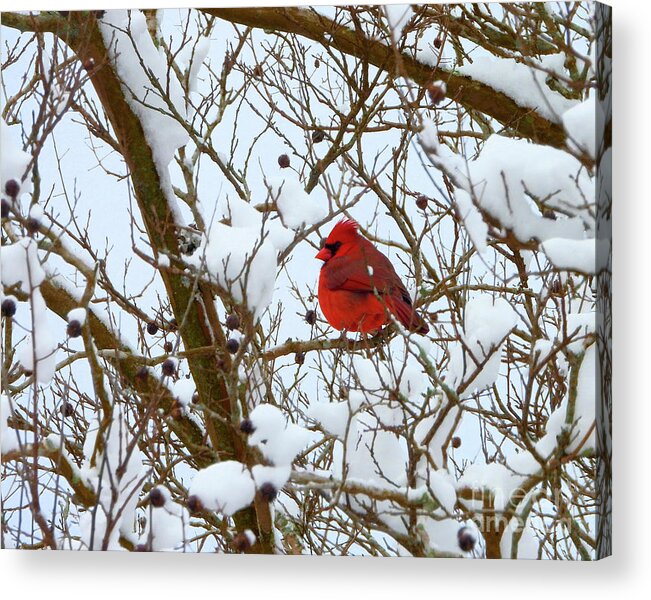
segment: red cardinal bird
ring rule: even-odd
[[[358,224],[351,220],[342,220],[334,227],[316,258],[325,261],[320,272],[318,292],[319,304],[328,322],[336,329],[367,333],[376,331],[391,321],[390,313],[407,329],[422,334],[428,333],[429,328],[413,308],[411,299],[389,259],[358,233]]]

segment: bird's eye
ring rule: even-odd
[[[332,253],[333,257],[341,246],[341,242],[337,241],[337,242],[331,243],[327,243],[323,246]]]

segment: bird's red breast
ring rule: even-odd
[[[338,330],[358,331],[366,333],[376,331],[391,321],[391,314],[409,330],[424,334],[430,329],[413,308],[411,299],[389,259],[358,233],[356,222],[345,220],[338,223],[333,229],[316,257],[324,261],[320,272],[318,294],[320,307],[329,323]]]

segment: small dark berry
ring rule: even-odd
[[[226,345],[226,349],[227,349],[229,353],[234,354],[239,350],[240,344],[238,340],[234,338],[230,338],[227,342]]]
[[[316,144],[321,142],[325,139],[325,135],[323,131],[321,130],[317,130],[313,131],[311,136],[312,142]]]
[[[557,220],[557,218],[556,214],[553,210],[549,209],[547,209],[543,211],[542,216],[545,218],[553,220]]]
[[[155,322],[149,322],[147,325],[147,332],[151,335],[156,335],[159,329]]]
[[[195,391],[192,396],[191,401],[194,404],[198,404],[200,401],[200,397],[198,392],[196,391]]]
[[[460,549],[464,552],[470,552],[474,549],[476,542],[475,536],[471,532],[468,528],[464,526],[459,529],[458,534],[458,542]]]
[[[176,367],[177,369],[176,361],[168,358],[162,364],[162,374],[165,376],[174,376],[176,373]]]
[[[84,60],[83,66],[86,71],[90,71],[94,69],[95,65],[95,63],[94,59],[90,58],[85,61]]]
[[[149,496],[150,503],[155,507],[160,507],[164,506],[166,500],[165,495],[160,488],[156,487],[150,491]]]
[[[427,90],[431,103],[435,105],[440,103],[441,101],[445,99],[447,92],[447,87],[445,83],[441,81],[437,81],[427,86]]]
[[[168,341],[166,341],[163,348],[165,353],[169,353],[173,352],[173,346],[172,342]]]
[[[135,546],[134,551],[137,552],[149,552],[151,551],[148,545],[146,544],[139,544]]]
[[[303,352],[297,352],[295,355],[295,362],[299,365],[300,365],[304,364],[305,358],[305,353]]]
[[[1,313],[3,317],[11,318],[15,315],[16,311],[16,302],[11,298],[6,298],[2,301],[1,308]]]
[[[75,319],[70,321],[67,326],[67,331],[66,329],[67,335],[71,338],[76,338],[81,336],[82,332],[82,327],[79,321]]]
[[[255,428],[251,420],[247,418],[247,419],[242,420],[239,427],[241,432],[247,435],[248,435],[252,434],[255,430]]]
[[[31,217],[27,219],[26,224],[26,229],[28,233],[28,234],[33,235],[39,231],[40,227],[40,221],[35,218]]]
[[[228,315],[225,322],[226,326],[229,330],[234,330],[239,329],[240,325],[240,320],[238,315],[233,313]]]
[[[254,68],[252,73],[254,77],[259,79],[263,77],[263,70],[261,66],[262,65],[257,64]]]
[[[429,200],[427,196],[423,195],[419,195],[416,200],[416,205],[419,209],[424,210],[427,208]]]
[[[138,369],[138,370],[135,375],[136,381],[143,383],[148,379],[149,373],[147,367],[143,366]]]
[[[314,325],[316,321],[316,312],[313,310],[308,310],[305,315],[305,321],[310,325]]]
[[[438,37],[433,41],[435,48],[439,49],[442,45],[442,41],[441,37]]]
[[[68,17],[70,13],[70,11],[57,11],[60,15],[64,17]]]
[[[457,436],[455,436],[451,439],[451,443],[452,447],[456,449],[460,447],[462,442],[461,443],[461,438]]]
[[[9,217],[10,207],[10,205],[8,201],[4,198],[2,198],[1,203],[1,217],[4,219]]]
[[[319,68],[320,64],[320,62],[319,58],[315,58],[314,65],[315,68]]]
[[[69,417],[73,416],[74,412],[74,409],[71,403],[67,401],[64,401],[61,407],[61,412],[64,417]]]
[[[203,504],[197,495],[192,495],[188,497],[187,503],[187,507],[190,513],[194,514],[205,510]]]
[[[263,499],[268,502],[273,502],[277,495],[277,491],[274,485],[269,482],[265,482],[260,488],[260,493]]]
[[[290,165],[290,159],[288,155],[287,154],[283,154],[278,157],[278,163],[281,168],[288,168]]]
[[[233,548],[237,551],[241,553],[246,552],[251,546],[251,542],[249,536],[245,533],[239,533],[233,538],[232,543]]]
[[[172,405],[170,412],[170,416],[175,420],[179,420],[182,418],[183,414],[183,409],[181,404],[177,401],[175,401]]]
[[[20,185],[15,179],[11,179],[6,182],[5,187],[5,192],[10,198],[16,199],[20,191]]]

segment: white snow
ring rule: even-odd
[[[290,465],[298,454],[315,438],[314,434],[302,427],[288,422],[282,411],[271,404],[261,404],[250,413],[249,418],[255,430],[248,438],[249,445],[254,445],[258,447],[266,459],[272,462],[275,466]]]
[[[475,248],[481,254],[485,254],[487,247],[487,243],[488,227],[477,208],[473,203],[472,198],[464,189],[457,189],[454,194],[455,203],[460,216],[462,219],[466,230]]]
[[[254,533],[251,529],[246,529],[244,532],[251,546],[255,544],[257,539]]]
[[[575,271],[586,274],[595,274],[596,268],[596,259],[597,243],[610,244],[609,240],[602,240],[598,241],[594,239],[574,240],[559,238],[553,238],[543,242],[541,245],[543,250],[552,264],[558,269]]]
[[[0,397],[0,455],[16,449],[19,447],[19,442],[17,433],[14,429],[9,427],[7,422],[11,415],[11,406],[8,398],[4,393]]]
[[[447,470],[443,469],[437,470],[430,470],[428,474],[429,475],[427,483],[432,492],[434,497],[448,513],[454,513],[457,497],[454,479]]]
[[[413,10],[409,4],[390,4],[384,6],[388,22],[391,29],[392,38],[394,42],[398,42],[402,36],[403,30],[413,15]]]
[[[216,511],[228,516],[248,506],[253,502],[255,494],[255,483],[248,469],[240,462],[230,460],[214,464],[198,472],[194,477],[189,489],[189,494],[197,496],[206,509]]]
[[[464,488],[476,489],[484,489],[492,493],[494,500],[494,508],[499,511],[504,509],[510,498],[514,490],[524,481],[524,477],[515,474],[504,465],[499,463],[494,462],[487,464],[475,463],[467,466],[463,474],[458,480],[456,486],[458,491]],[[470,506],[477,500],[466,500],[460,499],[460,502]]]
[[[412,400],[419,398],[427,386],[427,382],[421,366],[419,365],[411,358],[402,367],[400,371],[394,379],[397,378],[398,389],[401,394]]]
[[[441,518],[439,515],[436,520],[432,518],[420,518],[419,523],[427,537],[428,545],[435,550],[454,553],[458,555],[462,554],[458,544],[458,532],[462,524],[457,521],[456,518]]]
[[[595,311],[588,310],[584,312],[572,312],[566,316],[567,332],[568,336],[573,336],[579,338],[583,338],[588,335],[595,332],[596,322]],[[569,345],[568,348],[571,352],[576,353],[580,352],[584,342],[580,339]]]
[[[5,187],[7,182],[14,179],[20,186],[19,196],[25,193],[31,193],[33,189],[31,174],[26,171],[31,160],[31,156],[22,150],[19,143],[20,137],[20,126],[8,126],[4,120],[0,118],[0,147],[2,150],[0,153],[0,193],[5,196]]]
[[[497,347],[516,325],[518,318],[514,310],[504,298],[493,299],[489,294],[479,294],[466,303],[462,338],[467,350],[460,341],[450,345],[450,358],[447,377],[450,386],[457,388],[477,371],[479,371],[465,391],[465,396],[469,395],[474,391],[479,391],[494,383],[499,372],[502,349]]]
[[[430,118],[426,117],[422,119],[422,127],[419,134],[421,142],[425,149],[430,152],[437,153],[440,146],[438,136],[438,129],[433,121]]]
[[[171,389],[173,394],[184,408],[185,407],[191,404],[193,396],[196,390],[196,386],[192,378],[181,377],[171,385]]]
[[[85,308],[79,308],[73,309],[67,313],[67,319],[68,323],[74,321],[78,321],[83,327],[84,323],[85,325],[87,312]]]
[[[407,451],[405,440],[388,431],[381,427],[377,418],[372,413],[359,413],[352,418],[347,439],[345,461],[347,467],[346,476],[351,478],[366,482],[372,485],[385,486],[406,486],[407,468]],[[340,462],[336,461],[336,469],[340,469]],[[343,475],[335,470],[337,476]]]
[[[513,517],[505,529],[500,542],[501,557],[506,558],[511,558],[513,537],[514,533],[518,532],[520,536],[517,547],[517,559],[538,559],[538,550],[540,543],[531,527],[529,518],[525,524],[520,517]]]
[[[596,448],[596,441],[594,425],[595,421],[596,393],[596,379],[599,374],[597,370],[599,366],[596,359],[596,344],[591,344],[585,352],[579,372],[574,410],[574,426],[571,441],[566,450],[567,455],[577,452],[581,453]]]
[[[57,345],[53,337],[47,316],[47,307],[39,287],[45,278],[45,272],[40,263],[35,239],[23,238],[13,244],[3,246],[0,258],[2,284],[7,288],[17,286],[25,293],[29,294],[34,324],[33,331],[30,323],[24,323],[31,334],[18,350],[16,358],[25,369],[33,372],[37,381],[43,384],[49,383],[54,375],[56,364]]]
[[[595,148],[596,142],[595,130],[596,126],[595,108],[596,102],[593,96],[585,101],[571,108],[563,113],[562,118],[563,123],[567,136],[567,144],[569,149],[579,153],[584,152],[594,159],[596,156]]]
[[[100,426],[97,418],[89,427],[83,447],[85,460],[79,474],[100,496],[94,518],[90,510],[84,516],[84,525],[87,536],[82,538],[88,546],[90,542],[90,532],[93,526],[101,533],[105,531],[108,515],[113,522],[110,534],[111,546],[115,543],[118,535],[133,536],[135,512],[143,482],[144,469],[142,455],[137,445],[131,446],[132,438],[129,432],[128,420],[120,406],[116,404],[113,408],[112,422],[103,434],[103,452],[95,452],[96,444]],[[95,538],[92,546],[97,549],[101,547],[101,542]],[[95,461],[92,465],[92,458],[95,453]]]
[[[534,365],[537,366],[545,362],[549,357],[553,347],[553,343],[551,340],[543,339],[538,339],[535,343],[533,348],[533,352],[535,357]]]
[[[165,551],[182,549],[189,536],[189,527],[190,515],[186,508],[172,501],[169,491],[164,486],[158,486],[165,499],[164,505],[160,507],[151,507],[151,511],[147,514],[149,526],[139,542],[147,544],[151,538],[151,551]]]
[[[575,239],[584,239],[584,223],[595,223],[589,212],[589,208],[594,202],[594,185],[578,160],[567,152],[551,147],[532,144],[527,141],[493,135],[486,141],[478,158],[467,165],[472,185],[472,194],[479,207],[499,222],[504,229],[511,230],[520,241],[525,242],[535,239],[542,241],[556,237]],[[544,201],[547,207],[566,213],[570,217],[555,220],[543,217],[527,195],[529,194]]]
[[[325,219],[328,213],[328,205],[325,197],[317,186],[309,195],[305,192],[302,184],[292,172],[281,176],[273,177],[268,179],[272,198],[276,200],[276,204],[283,223],[287,227],[295,230],[307,226],[313,225]]]
[[[442,465],[444,461],[444,454],[443,449],[451,435],[453,429],[457,424],[457,419],[459,416],[460,408],[454,405],[447,413],[443,421],[437,428],[427,448],[433,462],[438,466]],[[434,423],[434,416],[433,418],[420,420],[415,429],[414,436],[415,441],[420,445],[424,444],[425,438]],[[429,469],[429,465],[427,461],[424,457],[419,464],[420,477],[426,482]]]
[[[32,238],[25,237],[13,244],[4,244],[0,255],[1,277],[3,286],[7,289],[17,285],[24,293],[29,294],[32,289],[40,285],[45,278],[45,273],[39,261],[36,242]]]
[[[156,47],[147,29],[146,19],[140,10],[111,10],[106,12],[100,23],[100,29],[111,60],[121,81],[129,105],[140,121],[160,173],[169,164],[176,150],[188,142],[189,136],[182,125],[173,117],[166,101],[155,87],[154,82],[158,82],[182,119],[186,118],[184,93],[174,72],[168,65],[163,50]]]
[[[519,106],[534,109],[547,119],[557,123],[561,122],[561,115],[575,105],[576,101],[567,99],[559,93],[550,89],[546,82],[548,75],[544,70],[526,65],[509,58],[497,58],[491,55],[482,55],[472,54],[472,63],[468,62],[458,67],[457,72],[489,86],[513,99]],[[564,60],[564,56],[559,54],[547,56],[538,64],[547,69],[556,69]]]
[[[209,274],[219,285],[229,291],[238,303],[245,303],[258,319],[272,300],[277,269],[277,259],[276,250],[268,238],[261,242],[255,229],[247,227],[231,227],[215,221],[211,227],[205,249],[205,259]],[[192,256],[199,261],[198,253]]]
[[[194,48],[193,54],[191,58],[190,67],[188,78],[189,90],[191,92],[196,92],[198,83],[198,75],[205,61],[210,49],[211,39],[205,36],[200,36]]]
[[[280,219],[274,218],[269,218],[254,208],[252,204],[243,200],[238,197],[231,197],[226,199],[223,214],[224,218],[229,219],[232,226],[238,228],[247,228],[255,230],[258,237],[263,233],[278,251],[284,250],[294,239],[294,232],[284,226]]]
[[[68,108],[70,100],[70,94],[63,85],[56,83],[51,87],[49,98],[50,108],[53,112],[55,114],[59,116]]]
[[[344,440],[351,412],[348,402],[323,402],[315,400],[310,403],[307,413],[308,417],[318,422],[326,432],[337,437],[342,440]]]
[[[255,429],[249,438],[250,443],[255,444],[270,437],[275,437],[283,433],[287,423],[287,419],[281,410],[272,404],[265,403],[258,406],[250,413],[249,418]]]
[[[79,519],[80,539],[80,549],[97,550],[102,550],[107,528],[107,524],[109,520],[102,506],[98,505],[95,509],[90,509],[82,513]],[[119,550],[119,530],[114,527],[109,531],[107,550]]]
[[[277,467],[273,467],[262,465],[254,465],[251,470],[253,478],[258,489],[265,483],[271,483],[276,490],[280,491],[285,485],[289,479],[291,473],[291,469],[290,465],[285,465]]]
[[[388,366],[385,362],[379,362],[356,354],[352,358],[351,372],[355,379],[356,387],[360,388],[367,393],[378,391],[383,398],[386,394],[385,393],[388,387],[387,384],[391,379],[391,375]]]

